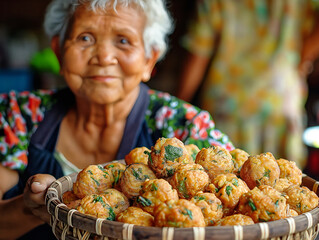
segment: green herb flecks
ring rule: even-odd
[[[148,155],[148,160],[149,160],[152,165],[153,163],[151,155],[151,152],[147,151],[144,151],[144,154]]]
[[[93,175],[93,172],[90,170],[86,171],[91,175]]]
[[[174,227],[177,228],[181,227],[180,223],[172,221],[167,221],[167,223],[170,227]]]
[[[151,185],[151,186],[150,190],[153,191],[157,191],[158,190],[158,186],[153,182]]]
[[[194,199],[198,201],[207,199],[203,196],[194,196]]]
[[[182,214],[189,217],[192,221],[193,220],[192,211],[188,209],[185,209],[185,211],[181,211],[181,215]]]
[[[279,205],[279,201],[278,199],[275,203],[275,206],[278,207]]]
[[[183,149],[179,147],[176,147],[171,145],[167,145],[166,147],[165,145],[165,153],[164,158],[167,160],[172,161],[176,161],[174,160],[182,156],[183,154]]]
[[[231,193],[233,189],[232,186],[226,186],[226,194],[229,196]]]
[[[92,176],[91,179],[95,182],[97,186],[100,186],[100,182],[94,178]]]
[[[166,171],[168,176],[172,176],[174,173],[174,169],[168,169],[167,167]]]
[[[237,178],[233,178],[232,180],[232,184],[236,186],[238,186],[238,179]]]
[[[143,206],[146,207],[152,205],[152,201],[148,199],[141,196],[138,196],[137,201],[139,203]]]
[[[113,174],[114,180],[114,182],[112,184],[113,187],[118,184],[120,177],[121,170],[117,170],[117,174]]]
[[[101,165],[97,165],[97,166],[100,170],[104,172],[105,170]]]
[[[93,195],[93,201],[91,202],[95,203],[99,203],[98,202],[102,204],[103,207],[107,206],[106,205],[105,201],[103,200],[102,196],[97,195]]]
[[[180,181],[178,188],[178,191],[183,194],[184,198],[187,198],[185,199],[189,198],[189,194],[188,196],[186,185],[185,182],[187,178],[185,177],[184,179]]]
[[[134,177],[138,180],[142,180],[142,177],[141,179],[140,173],[133,168],[132,169],[132,173]]]
[[[271,170],[267,169],[264,173],[264,177],[265,177],[269,178],[270,176],[270,174]]]
[[[113,207],[109,207],[109,217],[106,218],[106,220],[114,221],[116,218],[116,216],[113,209],[111,208]]]
[[[252,211],[256,211],[257,209],[254,203],[251,199],[249,199],[248,204],[250,207]]]

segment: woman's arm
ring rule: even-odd
[[[184,65],[182,70],[181,77],[179,83],[177,87],[177,91],[176,96],[179,98],[188,102],[190,102],[194,96],[200,85],[204,77],[205,72],[209,62],[209,58],[188,53],[185,64]]]
[[[47,189],[55,179],[53,176],[45,174],[39,174],[34,176],[30,177],[25,187],[24,194],[8,200],[2,200],[0,203],[0,239],[15,239],[23,235],[34,228],[46,222],[49,223],[50,216],[47,211],[45,204],[45,195]]]
[[[17,172],[17,171],[12,170],[5,167],[0,164],[0,201],[2,198],[4,193],[6,192],[13,187],[18,183],[19,176]]]
[[[22,195],[13,198],[8,200],[1,200],[0,205],[0,215],[1,213],[0,222],[0,239],[15,239],[23,235],[44,222],[37,217],[33,215],[29,209],[25,206]]]

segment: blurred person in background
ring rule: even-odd
[[[305,147],[302,141],[302,135],[304,128],[304,105],[307,93],[305,78],[310,70],[314,59],[318,56],[318,41],[316,1],[308,0],[198,0],[195,18],[190,22],[187,34],[182,38],[182,44],[189,52],[182,72],[176,95],[183,100],[190,101],[196,96],[198,105],[212,114],[220,129],[230,136],[236,147],[241,148],[253,155],[268,151],[273,153],[275,157],[285,158],[296,162],[300,168],[304,168],[306,163]]]

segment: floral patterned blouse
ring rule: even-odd
[[[199,148],[206,147],[213,145],[219,145],[224,147],[229,150],[234,148],[228,137],[215,128],[215,125],[209,113],[166,93],[147,89],[149,97],[149,104],[145,113],[145,119],[148,133],[151,137],[154,144],[158,137],[176,137],[181,140],[186,144],[196,144]],[[0,94],[0,161],[3,166],[23,172],[28,164],[28,148],[30,139],[32,135],[37,129],[47,112],[53,105],[56,101],[54,91],[41,91],[23,92],[19,93],[12,91],[8,94]]]

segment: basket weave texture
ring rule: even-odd
[[[286,239],[301,240],[308,240],[317,238],[319,230],[319,207],[295,217],[288,218],[265,223],[259,223],[251,225],[241,226],[204,227],[182,228],[178,228],[166,227],[162,228],[156,227],[145,227],[97,218],[83,214],[73,209],[68,208],[61,200],[63,194],[67,191],[72,190],[73,184],[76,181],[77,173],[62,177],[54,182],[47,191],[46,200],[47,211],[51,214],[51,224],[53,232],[58,239],[84,240],[91,239],[97,240],[101,239],[116,240],[120,239],[127,240],[174,240],[185,240],[228,240],[232,239],[237,240],[269,239],[274,240]],[[319,182],[318,182],[304,174],[302,185],[307,187],[318,195],[318,190]]]

